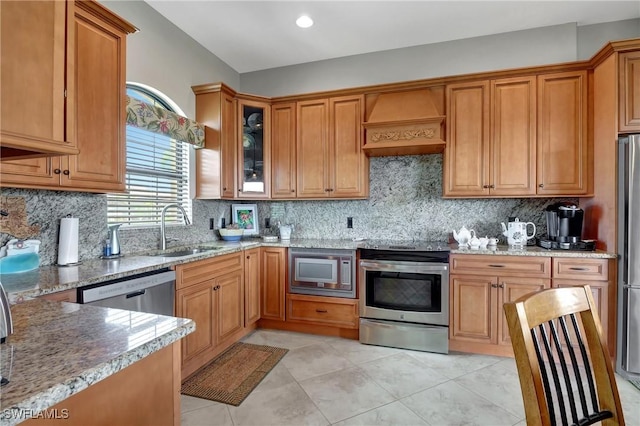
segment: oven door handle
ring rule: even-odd
[[[365,270],[397,272],[420,273],[443,272],[448,270],[448,264],[427,264],[416,262],[396,262],[388,261],[380,262],[365,260],[361,260],[359,266]]]

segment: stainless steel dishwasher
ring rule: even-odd
[[[174,316],[175,282],[176,272],[166,269],[135,275],[78,288],[78,303],[156,314]]]

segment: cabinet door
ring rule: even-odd
[[[298,198],[324,198],[330,196],[328,179],[329,161],[329,152],[327,131],[329,122],[328,105],[328,100],[323,100],[303,101],[297,103],[297,192]]]
[[[587,71],[577,71],[538,76],[538,157],[537,178],[539,195],[588,195],[588,168],[589,158],[587,134]]]
[[[261,319],[267,319],[285,321],[285,306],[286,270],[286,248],[262,247],[261,249]]]
[[[217,343],[222,342],[244,327],[244,309],[243,270],[238,270],[222,276],[215,280],[216,284],[214,288],[216,295],[216,310],[215,314],[217,319]]]
[[[221,182],[220,181],[221,197],[224,199],[234,199],[236,195],[236,176],[235,169],[237,150],[236,123],[236,101],[230,94],[223,92],[221,99],[221,124],[220,147],[221,153],[218,159],[219,163],[212,166],[220,168]]]
[[[362,123],[364,119],[363,112],[363,96],[345,96],[347,97],[330,98],[329,103],[330,116],[329,125],[330,133],[329,154],[330,198],[345,198],[366,197],[368,193],[368,161],[362,150]]]
[[[84,10],[85,2],[78,2],[75,14],[76,49],[75,53],[76,109],[76,129],[77,145],[80,150],[79,155],[62,158],[61,186],[101,191],[125,191],[125,117],[126,33],[93,14],[93,9]]]
[[[272,106],[272,126],[271,149],[271,197],[274,199],[289,198],[295,198],[296,192],[296,103],[290,103],[276,104]]]
[[[243,199],[260,199],[269,198],[270,191],[270,105],[266,103],[244,100],[240,99],[238,103],[239,130],[237,174],[238,190],[237,197]]]
[[[609,324],[609,312],[608,308],[609,302],[609,297],[608,293],[610,288],[607,281],[599,281],[554,279],[553,282],[553,287],[559,288],[589,285],[595,302],[605,338],[608,336]],[[609,339],[610,343],[613,340]]]
[[[213,288],[216,286],[215,280],[211,280],[180,290],[176,291],[176,316],[191,319],[196,323],[196,330],[182,339],[182,365],[186,364],[189,360],[206,351],[213,350],[216,344],[215,335],[214,331],[216,326],[214,317],[215,295]]]
[[[498,344],[511,346],[511,341],[507,322],[503,308],[504,303],[514,301],[523,296],[532,292],[550,288],[550,280],[537,278],[524,278],[502,277],[498,277],[498,310],[497,314],[498,320],[498,327],[499,333],[498,340]]]
[[[260,248],[245,250],[244,270],[245,304],[245,327],[250,325],[257,321],[260,317]]]
[[[450,279],[451,287],[451,297],[450,330],[450,339],[462,341],[495,344],[497,340],[497,315],[497,277],[488,277],[468,275],[452,275]]]
[[[619,74],[619,116],[620,120],[619,127],[619,132],[636,132],[640,131],[640,51],[619,54],[619,65],[620,69]]]
[[[444,182],[443,195],[452,197],[459,196],[484,196],[489,195],[489,120],[489,81],[484,81],[468,83],[453,84],[446,87],[446,97],[447,145],[445,150],[444,169]]]
[[[489,194],[497,196],[526,195],[536,195],[536,189],[536,77],[528,77],[493,80],[491,84],[491,130]]]
[[[74,26],[66,24],[73,22],[73,2],[53,1],[1,1],[0,6],[0,85],[2,92],[0,99],[0,119],[2,147],[28,148],[53,152],[71,152],[75,145],[73,131],[73,109],[74,89],[72,76],[73,60]]]
[[[38,158],[19,160],[3,160],[0,169],[0,186],[5,187],[15,187],[26,188],[47,186],[50,187],[55,187],[59,186],[60,178],[60,157],[48,157],[46,158]]]

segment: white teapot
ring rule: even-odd
[[[460,230],[461,231],[455,232],[457,231],[453,230],[453,235],[454,239],[458,242],[459,247],[467,247],[469,242],[473,236],[474,238],[475,236],[475,231],[471,230],[470,232],[464,225]]]
[[[536,232],[536,228],[534,223],[530,222],[520,222],[518,218],[516,218],[512,221],[508,222],[508,228],[503,222],[501,225],[503,231],[503,235],[507,237],[507,241],[510,246],[523,246],[527,244],[527,240],[534,238]],[[533,228],[533,232],[531,234],[527,234],[527,226],[531,226]]]

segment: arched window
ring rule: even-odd
[[[178,141],[169,137],[130,125],[126,125],[126,194],[108,194],[108,224],[118,223],[133,227],[156,226],[160,224],[160,218],[163,207],[170,203],[180,203],[191,219],[191,200],[189,194],[189,157],[192,149],[190,144]],[[155,90],[136,84],[127,84],[127,96],[179,114],[184,115],[170,99]],[[182,215],[175,209],[168,209],[166,217],[166,224],[185,224]]]

